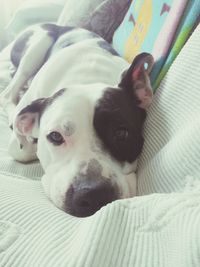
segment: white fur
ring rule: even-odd
[[[14,131],[12,137],[9,148],[10,153],[16,160],[23,161],[28,161],[38,157],[46,174],[42,178],[42,182],[45,192],[49,197],[59,208],[63,208],[65,195],[77,172],[80,171],[80,165],[83,161],[87,164],[93,158],[99,161],[103,168],[102,175],[112,180],[111,182],[117,184],[120,190],[120,198],[125,198],[134,196],[136,192],[136,180],[135,173],[131,171],[136,167],[129,164],[124,167],[107,153],[102,151],[102,146],[101,142],[97,137],[93,125],[93,119],[94,107],[106,88],[110,86],[116,87],[120,79],[122,72],[130,66],[124,59],[108,54],[108,52],[94,45],[96,41],[95,39],[88,39],[58,51],[51,56],[47,62],[43,65],[34,78],[29,88],[15,109],[13,120]],[[66,88],[65,93],[57,98],[45,111],[41,118],[40,127],[36,124],[34,133],[25,137],[20,135],[17,131],[16,126],[16,121],[17,115],[20,111],[34,100],[43,97],[49,97],[62,88]],[[31,69],[34,70],[38,68],[38,57],[34,57],[36,48],[43,52],[52,43],[48,37],[44,43],[42,36],[38,43],[36,43],[28,55],[24,56],[20,70],[16,77],[9,86],[9,90],[13,89],[17,83],[18,90],[25,81],[31,77]],[[65,139],[65,143],[60,146],[54,146],[46,138],[47,134],[55,130],[61,132]],[[67,136],[64,130],[65,125],[70,121],[74,123],[75,127],[75,131],[71,136]],[[37,150],[35,145],[29,144],[32,136],[38,138]],[[23,145],[23,150],[19,146],[19,138]],[[17,90],[14,90],[14,97],[15,99]]]

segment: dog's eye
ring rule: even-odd
[[[129,132],[126,128],[122,127],[121,127],[117,129],[116,129],[114,133],[114,137],[115,141],[124,141],[128,138],[129,134]]]
[[[47,135],[47,139],[52,143],[55,145],[62,145],[60,144],[64,143],[64,139],[60,133],[55,131],[53,132],[52,132]]]

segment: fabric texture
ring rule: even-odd
[[[200,58],[196,55],[200,55],[200,24],[173,63],[155,95],[153,103],[150,108],[146,122],[144,134],[145,142],[139,164],[138,177],[138,188],[139,194],[148,194],[154,192],[170,192],[180,190],[184,185],[186,177],[191,175],[194,176],[199,173],[200,169],[199,158],[200,160],[200,144],[199,140],[200,132],[200,89]]]
[[[8,24],[5,31],[9,32],[11,40],[12,39],[20,32],[22,31],[27,27],[36,24],[46,22],[56,22],[65,4],[66,0],[42,0],[44,1],[36,0],[27,1],[22,5],[19,8],[14,14],[11,20]]]
[[[189,183],[187,189],[184,193],[164,194],[157,194],[121,201],[117,201],[103,208],[93,216],[82,219],[70,216],[59,210],[49,201],[44,194],[39,181],[29,181],[7,176],[0,175],[0,267],[7,267],[85,267],[153,267],[157,266],[184,267],[199,267],[200,227],[200,195],[199,187],[195,185],[195,181]]]
[[[199,165],[200,151],[199,139],[200,133],[200,119],[199,114],[200,104],[200,61],[198,56],[200,52],[200,27],[199,25],[173,63],[155,95],[153,103],[148,113],[144,131],[145,142],[143,151],[139,161],[138,172],[138,197],[130,199],[116,201],[104,207],[94,215],[86,218],[75,218],[56,208],[45,195],[39,178],[42,174],[38,163],[27,165],[14,162],[7,154],[6,148],[10,134],[5,114],[0,110],[0,208],[0,267],[114,267],[153,267],[158,266],[169,267],[199,267],[200,233],[200,169]],[[3,88],[10,75],[6,70],[0,77],[4,82]],[[8,52],[5,50],[3,57],[6,69]]]

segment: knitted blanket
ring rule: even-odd
[[[199,25],[172,65],[156,94],[148,115],[144,133],[145,137],[145,145],[139,162],[138,175],[138,197],[130,199],[116,201],[104,207],[91,217],[83,218],[75,218],[58,209],[48,200],[43,191],[40,180],[35,175],[39,169],[37,163],[32,170],[23,165],[26,170],[25,175],[11,174],[16,163],[7,155],[3,158],[9,136],[9,132],[5,117],[2,113],[0,139],[1,167],[9,157],[10,165],[6,166],[7,170],[0,168],[0,267],[7,267],[137,267],[200,267],[199,253],[200,249],[200,166],[199,162],[200,158],[200,89],[200,58],[200,27]]]

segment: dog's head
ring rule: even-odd
[[[37,143],[37,155],[45,171],[42,181],[45,191],[50,198],[58,207],[75,216],[89,216],[106,204],[120,198],[125,198],[133,196],[135,189],[134,173],[130,174],[133,170],[135,162],[143,146],[142,128],[146,112],[152,98],[152,93],[148,74],[153,66],[153,60],[151,55],[144,53],[136,57],[129,69],[123,73],[120,83],[116,87],[111,88],[100,84],[91,85],[62,89],[49,98],[37,99],[20,111],[15,120],[13,127],[20,141],[22,150],[24,149],[25,143]]]

